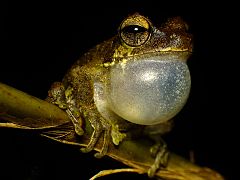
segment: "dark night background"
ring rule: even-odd
[[[236,122],[239,118],[237,108],[240,104],[237,100],[238,93],[236,93],[239,82],[237,78],[237,58],[233,43],[237,40],[235,13],[234,5],[220,3],[213,5],[202,2],[182,3],[176,4],[172,1],[168,3],[164,1],[152,1],[120,1],[100,2],[96,4],[92,1],[66,2],[39,1],[9,2],[0,8],[3,15],[1,39],[2,44],[0,66],[0,81],[37,97],[44,99],[52,82],[61,80],[65,72],[78,57],[90,48],[116,34],[119,23],[128,15],[136,12],[149,17],[154,24],[161,24],[167,17],[180,16],[190,25],[190,31],[194,36],[194,52],[188,63],[192,77],[192,90],[188,101],[185,107],[176,117],[174,130],[166,138],[170,149],[178,154],[188,158],[190,150],[194,151],[196,163],[216,170],[228,179],[237,179],[237,171],[234,162],[237,162],[237,147],[239,143],[237,126]],[[43,179],[88,179],[100,170],[125,166],[106,157],[100,160],[94,158],[93,153],[83,154],[74,147],[54,142],[31,133],[18,130],[0,129],[0,179],[36,180]],[[116,174],[102,179],[132,178],[147,179],[147,177],[133,174]]]

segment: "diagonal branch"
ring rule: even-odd
[[[0,128],[11,128],[30,129],[33,131],[38,130],[40,135],[59,142],[79,146],[86,146],[89,140],[89,136],[92,130],[90,126],[86,125],[85,134],[79,138],[76,134],[73,126],[66,113],[57,107],[47,102],[32,96],[1,83],[0,84]],[[146,173],[154,161],[150,154],[149,149],[152,145],[147,139],[143,139],[139,140],[124,140],[117,149],[114,145],[110,145],[108,156],[127,165],[132,168],[131,172],[141,173]],[[183,158],[171,152],[169,162],[166,168],[164,168],[157,172],[156,176],[157,176],[163,179],[172,180],[223,180],[223,177],[218,173],[208,168],[198,166]],[[101,137],[95,149],[95,150],[99,152],[104,141]],[[116,173],[119,170],[113,170],[112,173]],[[111,173],[109,170],[107,174]]]

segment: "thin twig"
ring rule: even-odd
[[[13,88],[0,83],[0,120],[4,120],[0,124],[0,128],[15,128],[22,129],[39,130],[40,135],[62,143],[86,147],[89,142],[89,135],[93,130],[86,120],[85,133],[81,138],[78,138],[74,132],[74,128],[66,112],[47,102],[31,96]],[[112,158],[125,164],[131,167],[130,169],[119,169],[102,171],[90,179],[94,180],[99,177],[115,173],[124,172],[146,173],[152,164],[154,159],[150,156],[149,149],[152,145],[152,142],[148,141],[148,139],[130,139],[122,142],[117,148],[111,144],[107,155]],[[171,152],[167,167],[156,173],[156,176],[163,179],[180,180],[221,180],[225,179],[221,175],[214,171],[194,164],[185,159],[178,156]],[[99,152],[101,149],[103,142],[103,138],[100,138],[97,145],[94,149]],[[66,135],[62,136],[64,131],[67,131]],[[60,132],[60,136],[56,136]]]
[[[110,175],[115,173],[130,172],[141,174],[147,173],[146,172],[140,169],[127,168],[123,168],[121,169],[117,169],[103,170],[98,173],[92,177],[91,176],[90,180],[94,180],[100,177],[107,176],[105,175]]]

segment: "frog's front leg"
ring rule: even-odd
[[[90,123],[93,129],[93,133],[92,134],[89,142],[86,148],[81,148],[81,151],[85,153],[89,152],[93,150],[98,140],[102,133],[104,134],[103,144],[102,148],[100,152],[95,154],[95,157],[100,158],[106,154],[108,150],[109,143],[111,143],[111,125],[101,116],[97,110],[97,109],[94,104],[92,108],[90,108],[84,109],[84,113],[83,114],[84,118],[88,120]],[[81,109],[83,109],[82,107]]]
[[[87,105],[86,105],[79,103],[81,107],[77,107],[76,99],[76,95],[73,90],[72,86],[68,86],[66,89],[62,82],[54,82],[48,92],[48,96],[45,100],[52,103],[60,107],[60,108],[65,110],[72,122],[75,128],[75,132],[79,135],[83,135],[84,132],[82,128],[83,124],[83,122],[82,118],[87,119],[90,123],[93,128],[94,129],[87,147],[81,149],[82,152],[89,152],[94,149],[95,146],[97,142],[103,131],[104,135],[104,140],[102,150],[94,156],[99,158],[103,156],[107,153],[109,143],[111,142],[111,125],[101,116],[93,102]]]
[[[93,129],[88,145],[84,148],[81,148],[82,152],[89,152],[94,149],[97,142],[101,135],[103,135],[103,144],[100,152],[94,155],[99,158],[103,156],[107,153],[109,144],[113,142],[116,146],[121,140],[121,139],[125,137],[121,132],[119,132],[118,126],[113,123],[108,119],[101,114],[96,104],[96,96],[102,96],[96,92],[96,88],[93,83],[100,81],[97,75],[89,73],[94,70],[89,70],[89,66],[74,66],[70,72],[66,75],[63,81],[67,88],[66,93],[66,99],[69,105],[70,104],[76,105],[71,107],[76,107],[80,111],[80,115],[85,122],[89,121],[89,122]]]
[[[74,107],[69,107],[66,111],[74,126],[75,130],[76,133],[81,136],[82,135],[84,134],[84,131],[82,127],[83,125],[82,119],[80,115],[80,112]]]
[[[72,122],[75,128],[75,132],[79,135],[83,135],[84,131],[83,132],[82,125],[83,125],[79,110],[70,102],[68,102],[72,100],[68,100],[70,95],[70,90],[68,89],[66,90],[64,86],[61,82],[54,82],[51,86],[50,90],[48,92],[48,97],[46,98],[46,102],[47,101],[58,106],[60,108],[65,110]]]

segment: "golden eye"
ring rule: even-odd
[[[122,41],[126,44],[133,47],[143,45],[149,38],[151,34],[151,29],[150,22],[144,17],[137,14],[136,14],[125,19],[120,26],[119,30],[119,34]]]

